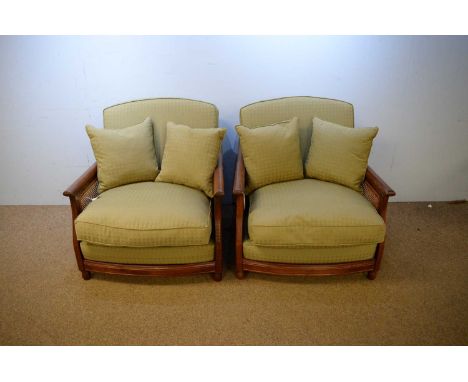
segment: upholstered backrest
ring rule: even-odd
[[[243,107],[240,111],[240,123],[245,126],[250,127],[255,127],[268,125],[290,119],[297,115],[301,142],[301,152],[305,163],[305,161],[309,150],[312,130],[312,121],[315,116],[324,120],[350,127],[354,127],[354,110],[352,104],[342,101],[330,99],[313,97],[299,96],[301,97],[291,97],[268,100],[257,102]]]
[[[166,126],[168,121],[172,121],[178,124],[183,124],[195,128],[218,128],[218,109],[212,104],[196,100],[173,98],[156,98],[150,99],[138,100],[115,105],[104,109],[104,128],[117,129],[134,125],[140,123],[148,116],[152,119],[154,131],[154,138],[158,162],[161,166],[161,163],[166,137]]]

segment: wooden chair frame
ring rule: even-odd
[[[222,201],[224,194],[224,183],[222,153],[220,153],[217,166],[214,173],[213,178],[214,196],[212,205],[214,210],[212,214],[214,222],[212,235],[215,242],[215,247],[214,260],[207,262],[187,264],[161,265],[131,264],[123,264],[88,260],[83,257],[79,241],[77,240],[74,221],[98,193],[97,167],[95,163],[88,169],[71,185],[63,192],[63,195],[69,197],[72,214],[72,222],[73,246],[78,267],[82,274],[83,280],[89,280],[91,276],[91,272],[125,275],[156,276],[181,276],[205,273],[211,273],[214,280],[219,282],[222,278],[223,270],[222,245]]]
[[[380,267],[384,251],[384,242],[377,244],[374,259],[359,261],[342,263],[324,264],[292,264],[250,260],[243,257],[243,245],[244,233],[247,232],[247,220],[244,214],[248,201],[248,197],[246,200],[245,187],[246,171],[241,151],[239,146],[233,189],[233,195],[235,199],[235,246],[236,268],[236,278],[243,279],[246,271],[277,275],[317,276],[340,275],[363,272],[367,272],[367,277],[371,280],[375,279]],[[386,214],[388,198],[395,195],[395,192],[368,166],[363,185],[364,195],[372,204],[386,222]]]

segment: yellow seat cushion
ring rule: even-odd
[[[154,144],[153,141],[153,130],[151,118],[146,118],[142,123],[132,126],[114,130],[108,129],[99,129],[89,125],[86,126],[86,130],[91,142],[97,165],[97,173],[99,184],[98,189],[100,193],[115,187],[131,183],[154,180],[158,173],[158,169]]]
[[[364,179],[366,171],[373,140],[378,132],[378,127],[368,128],[351,128],[314,118],[311,142],[308,156],[305,167],[307,177],[338,183],[351,188],[357,191],[361,191],[361,184]]]
[[[263,186],[273,183],[304,178],[303,169],[303,165],[301,157],[299,132],[297,127],[298,121],[297,117],[287,121],[281,122],[273,125],[251,128],[245,127],[241,125],[236,126],[236,130],[239,136],[240,146],[247,172],[247,194]]]
[[[141,247],[137,248],[121,247],[112,247],[93,244],[81,241],[80,245],[84,258],[88,260],[126,264],[144,264],[148,265],[169,264],[186,264],[214,261],[214,243],[210,241],[209,243],[205,245],[170,247]]]
[[[268,185],[255,191],[251,197],[251,203],[248,218],[248,231],[250,239],[255,245],[276,246],[343,246],[380,243],[384,240],[385,232],[385,225],[383,220],[368,200],[360,193],[340,185],[313,179],[299,180]]]
[[[243,244],[243,253],[244,257],[251,260],[272,262],[292,264],[328,264],[368,260],[374,257],[377,244],[370,244],[346,246],[315,247],[313,246],[274,247],[260,246],[255,245],[252,241],[246,240]]]
[[[78,240],[100,245],[130,247],[184,246],[197,245],[205,245],[209,243],[211,232],[210,201],[201,191],[175,184],[151,182],[143,182],[117,187],[105,192],[92,202],[88,206],[78,217],[75,221],[76,234]]]
[[[161,171],[156,180],[158,182],[166,182],[179,184],[198,189],[204,192],[208,197],[213,197],[213,174],[217,165],[219,155],[222,141],[226,132],[225,128],[208,128],[198,129],[183,125],[168,122],[166,142],[161,167]]]

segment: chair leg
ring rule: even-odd
[[[218,281],[222,281],[223,263],[223,259],[222,236],[222,197],[214,197],[214,213],[215,235],[215,270],[212,274],[213,280]]]
[[[243,233],[245,199],[243,194],[236,196],[236,205],[235,228],[236,226],[235,235],[235,267],[236,269],[235,274],[237,279],[243,279],[245,275],[244,276],[243,263]]]
[[[375,280],[378,271],[379,271],[384,251],[384,246],[385,242],[383,242],[378,244],[376,250],[375,261],[374,270],[367,273],[367,278],[370,280]]]
[[[243,244],[240,240],[236,242],[236,246],[235,250],[236,252],[235,257],[236,255],[235,263],[236,261],[235,268],[235,274],[237,279],[244,279],[245,275],[245,273],[243,267]]]
[[[91,277],[91,272],[84,270],[80,271],[82,272],[82,278],[85,280],[89,280]]]
[[[243,270],[239,270],[235,272],[236,278],[239,279],[244,279],[245,275],[245,274]]]

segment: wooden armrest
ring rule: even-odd
[[[224,186],[223,165],[223,155],[221,151],[218,158],[218,163],[213,175],[213,183],[214,197],[220,197],[224,196]]]
[[[396,195],[395,191],[379,176],[377,174],[371,167],[368,167],[365,176],[365,182],[368,182],[375,190],[379,195],[388,197]]]
[[[69,197],[72,209],[73,220],[82,212],[94,197],[98,196],[97,164],[95,163],[90,167],[71,185],[63,192],[63,195]]]
[[[72,196],[76,196],[91,183],[97,179],[97,166],[95,162],[91,167],[90,167],[63,192],[63,195],[68,197]]]
[[[388,201],[389,197],[396,195],[395,191],[388,186],[375,172],[375,171],[368,167],[363,184],[363,192],[364,196],[368,199],[377,210],[379,214],[383,217],[384,221],[386,221],[386,213]]]
[[[235,173],[235,175],[233,189],[233,195],[244,195],[245,193],[245,168],[243,159],[241,151],[239,145]]]

